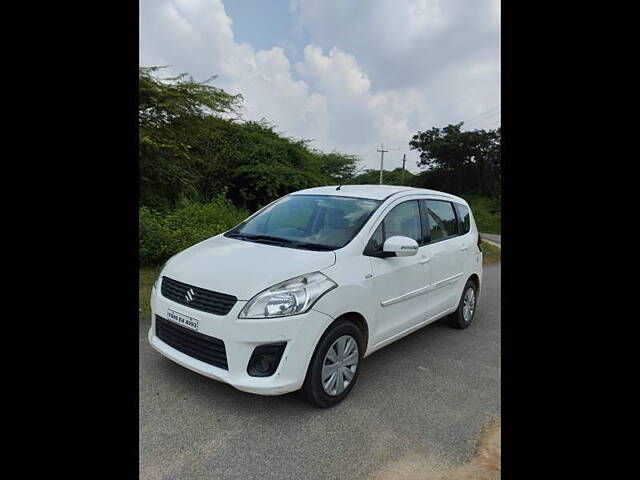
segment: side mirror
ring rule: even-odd
[[[418,251],[418,245],[415,240],[404,236],[392,236],[385,241],[383,247],[383,252],[389,252],[389,256],[403,257],[416,255]]]

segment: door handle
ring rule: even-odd
[[[420,265],[425,264],[431,261],[432,259],[432,257],[423,257],[423,258],[419,263]]]
[[[468,246],[467,245],[463,245],[461,248],[462,251],[466,251],[468,248]]]

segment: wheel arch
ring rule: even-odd
[[[475,284],[478,291],[480,290],[480,280],[479,276],[475,273],[473,273],[468,279],[467,281],[473,281]]]
[[[365,354],[369,346],[369,326],[364,314],[354,310],[350,310],[336,316],[326,327],[322,333],[321,333],[316,342],[316,347],[320,342],[321,340],[337,322],[344,320],[348,320],[354,323],[358,329],[362,332],[364,343],[364,350],[363,355]]]
[[[360,313],[355,311],[351,311],[342,314],[335,319],[327,329],[329,328],[338,321],[344,319],[351,321],[355,324],[362,333],[364,341],[365,351],[364,350],[363,355],[365,354],[368,348],[369,342],[369,327],[365,317]]]

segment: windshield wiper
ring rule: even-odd
[[[271,235],[251,234],[230,233],[225,236],[232,238],[235,238],[252,241],[265,242],[273,243],[281,245],[282,244],[288,244],[292,242],[291,240],[285,238],[270,236]]]
[[[297,248],[301,248],[305,249],[323,251],[330,251],[335,249],[337,247],[322,244],[318,244],[306,242],[294,242],[294,243]]]
[[[258,243],[263,243],[281,246],[287,246],[304,249],[324,251],[334,250],[336,247],[321,244],[299,241],[267,235],[259,234],[242,234],[233,232],[226,235],[228,237],[251,241],[255,241]]]
[[[254,234],[244,234],[235,233],[227,235],[233,238],[240,238],[252,240],[263,240],[270,241],[285,242],[289,242],[289,240],[284,238],[276,237],[268,235]]]

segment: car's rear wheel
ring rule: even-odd
[[[302,390],[307,400],[316,406],[326,408],[336,405],[347,396],[355,384],[358,375],[364,349],[362,334],[356,325],[347,319],[336,321],[325,333],[316,347],[310,363]]]
[[[464,288],[457,310],[449,316],[449,325],[455,328],[461,329],[468,328],[472,322],[475,315],[477,302],[477,286],[472,280],[468,280]]]

